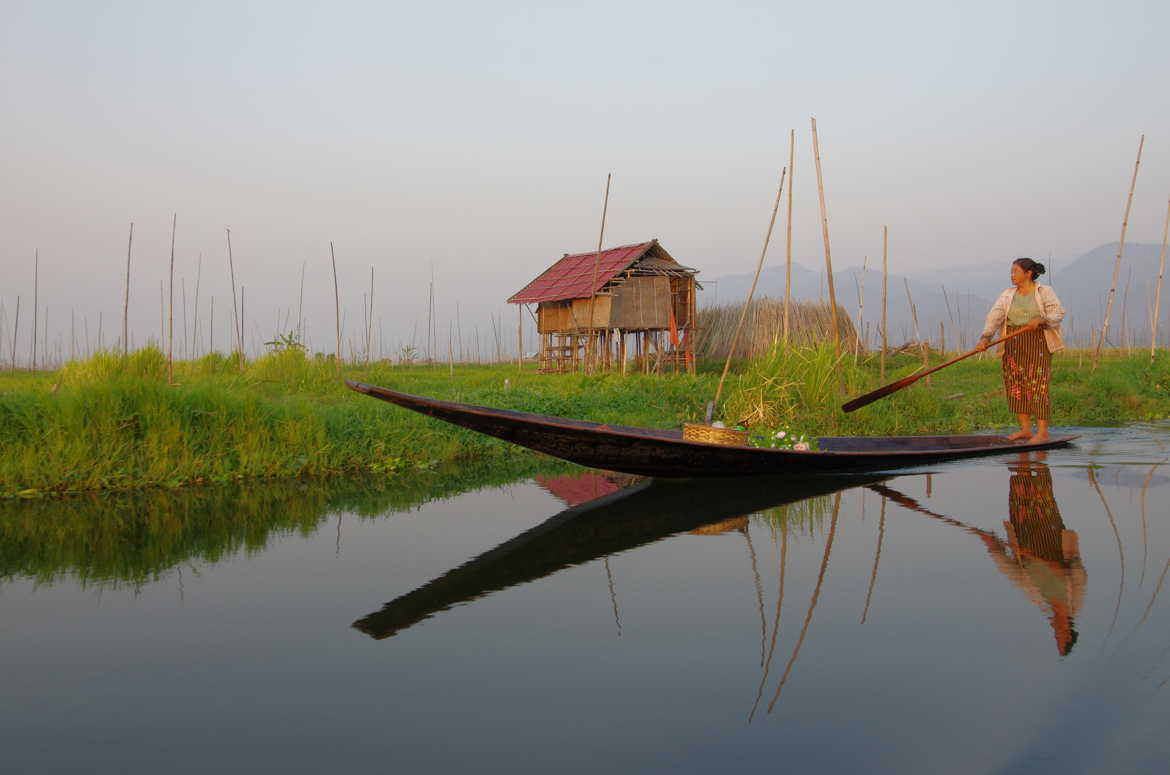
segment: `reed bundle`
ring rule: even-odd
[[[765,354],[777,344],[784,342],[785,316],[783,300],[766,297],[753,302],[747,316],[736,354],[746,360]],[[737,322],[743,307],[740,303],[701,308],[697,313],[698,333],[696,340],[696,356],[701,359],[720,360],[726,358]],[[792,302],[789,309],[788,342],[797,346],[833,341],[833,316],[828,303]],[[838,307],[837,316],[843,338],[856,338],[856,331],[852,321],[844,309]]]

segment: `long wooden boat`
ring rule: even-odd
[[[1014,442],[1001,435],[963,435],[818,438],[816,452],[717,444],[685,440],[681,431],[606,424],[447,401],[408,394],[347,379],[347,385],[355,391],[463,427],[572,462],[591,467],[655,477],[695,477],[857,471],[881,471],[970,457],[1049,449],[1067,445],[1078,436],[1055,436],[1043,443]]]
[[[888,481],[889,475],[857,474],[762,476],[745,488],[742,478],[677,481],[646,479],[630,487],[569,508],[425,584],[390,601],[381,608],[355,621],[352,626],[376,639],[388,638],[442,611],[560,571],[672,536],[806,499],[827,495],[852,487]]]

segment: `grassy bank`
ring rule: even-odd
[[[390,476],[451,463],[493,463],[530,455],[519,448],[360,396],[343,387],[331,362],[307,360],[297,351],[276,353],[248,364],[241,374],[235,361],[214,356],[176,365],[175,385],[167,385],[165,363],[160,352],[148,348],[126,357],[107,354],[71,364],[58,373],[0,373],[0,495],[7,497],[153,486],[172,487],[256,477],[283,478],[361,472]],[[969,360],[936,374],[930,388],[920,384],[848,416],[838,411],[844,395],[856,395],[878,386],[876,359],[834,358],[827,348],[775,351],[739,366],[729,383],[723,419],[816,434],[864,434],[958,432],[1007,426],[1011,420],[1001,396],[998,360]],[[409,392],[493,406],[630,425],[671,428],[700,417],[716,386],[718,366],[710,363],[695,376],[540,375],[505,364],[483,366],[405,366],[345,366],[343,375]],[[1100,425],[1170,416],[1170,356],[1163,352],[1152,367],[1147,356],[1112,357],[1093,373],[1086,359],[1074,353],[1058,357],[1053,385],[1054,425]],[[910,373],[919,365],[913,356],[900,356],[889,363],[887,382]]]

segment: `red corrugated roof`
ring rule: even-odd
[[[536,303],[549,301],[590,297],[610,280],[639,259],[655,242],[650,241],[603,250],[599,258],[596,251],[565,256],[517,293],[508,299],[508,303]]]

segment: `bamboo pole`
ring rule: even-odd
[[[183,318],[183,337],[182,341],[183,349],[182,358],[189,359],[188,349],[189,337],[187,322],[188,318],[187,301],[187,297],[185,287],[185,276],[181,280],[182,320]]]
[[[787,168],[783,168],[774,205],[752,283],[729,346],[728,353],[712,405],[712,410],[718,406],[722,391],[736,348],[739,336],[756,288],[768,247],[775,220],[783,191]]]
[[[1126,204],[1124,212],[1118,251],[1116,257],[1111,286],[1108,294],[1105,314],[1100,335],[1097,340],[1093,358],[1092,369],[1096,369],[1099,363],[1102,345],[1108,333],[1111,315],[1122,258],[1129,216],[1144,143],[1144,133],[1140,138],[1138,150]]]
[[[193,322],[191,338],[191,358],[198,358],[199,311],[199,298],[201,282],[201,274],[202,254],[200,253],[198,258],[196,279],[193,308]]]
[[[128,241],[127,254],[126,275],[124,293],[123,325],[122,329],[123,355],[128,354],[128,314],[130,282],[131,260],[133,229],[133,222],[130,223]]]
[[[367,320],[366,343],[365,363],[368,367],[370,360],[370,350],[372,339],[373,305],[374,303],[373,295],[374,291],[374,267],[370,266],[370,281],[369,306]]]
[[[230,228],[226,228],[227,242],[229,257],[229,266],[231,281],[231,285],[233,304],[233,321],[235,329],[235,345],[237,349],[242,341],[241,327],[239,314],[237,306],[237,294],[234,273],[234,265],[230,235],[231,235]]]
[[[174,328],[173,324],[174,302],[174,255],[175,237],[177,226],[177,213],[173,214],[171,247],[170,252],[169,285],[168,328],[168,349],[167,354],[168,384],[173,384],[173,348]]]
[[[826,274],[829,296],[832,326],[834,338],[835,356],[840,358],[840,333],[836,302],[831,256],[828,222],[824,191],[820,150],[815,118],[810,118],[811,124],[814,148],[814,155],[818,185],[818,193],[822,225],[823,239],[826,267]]]
[[[1168,200],[1167,215],[1164,224],[1163,239],[1160,253],[1159,268],[1156,283],[1156,287],[1151,334],[1151,348],[1150,352],[1151,362],[1154,358],[1156,350],[1157,328],[1159,317],[1162,282],[1164,273],[1167,247],[1167,238],[1170,231],[1170,200]]]
[[[306,262],[303,260],[300,284],[300,289],[298,305],[297,326],[297,341],[303,343],[304,332],[303,321],[303,306],[304,284]]]
[[[786,272],[783,325],[783,341],[786,348],[788,344],[790,333],[791,280],[792,268],[792,225],[793,203],[794,165],[795,129],[790,129],[790,149],[788,171],[787,221],[786,228]]]
[[[858,318],[855,333],[856,346],[855,357],[860,355],[862,348],[863,325],[864,315],[864,283],[866,278],[868,261],[868,256],[866,255],[863,260],[863,266],[860,281],[857,286],[858,294]]]
[[[523,321],[522,316],[523,308],[523,304],[521,303],[517,305],[518,313],[518,323],[517,327],[518,343],[517,365],[518,369],[522,371],[523,347],[523,338],[522,325]]]
[[[336,370],[339,377],[341,373],[341,360],[342,356],[341,347],[341,332],[340,313],[339,292],[335,254],[333,241],[330,241],[331,258],[335,291],[335,312],[336,334]]]
[[[880,361],[880,376],[879,381],[884,385],[886,381],[886,362],[888,342],[887,294],[888,290],[888,226],[883,225],[882,304],[882,313],[881,336],[882,345]]]
[[[38,323],[37,313],[38,309],[39,277],[39,248],[34,252],[34,285],[33,322],[31,360],[31,370],[35,372],[36,368]]]
[[[18,295],[15,311],[14,324],[12,337],[11,360],[11,367],[12,371],[16,371],[16,353],[17,337],[19,329],[19,317],[21,296]]]
[[[608,172],[603,202],[603,211],[602,215],[592,281],[589,313],[588,326],[587,352],[585,364],[586,373],[593,371],[594,352],[597,348],[594,343],[593,331],[595,324],[595,305],[600,256],[602,249],[607,212],[608,199],[612,174]]]
[[[925,340],[921,337],[915,304],[914,304],[907,280],[904,277],[904,284],[912,316],[914,338],[919,343],[921,351],[923,363],[923,368],[929,367],[928,354],[929,349]],[[930,377],[926,377],[925,384],[929,387],[931,383]]]

